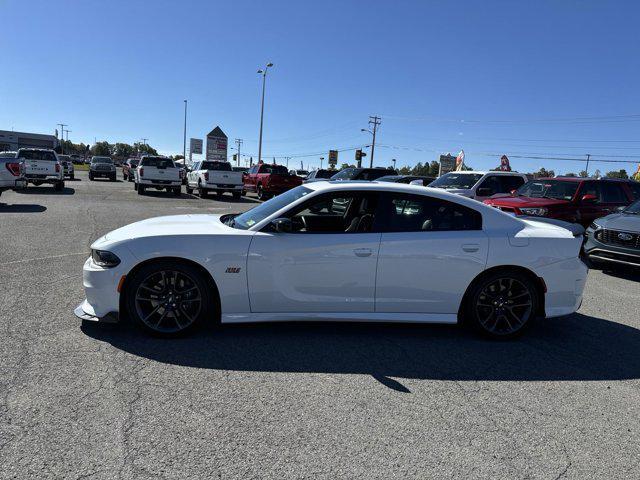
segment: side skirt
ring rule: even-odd
[[[338,312],[284,312],[282,313],[234,313],[222,314],[221,319],[221,323],[247,323],[270,322],[305,321],[354,322],[384,322],[417,323],[457,324],[457,314],[435,314],[413,313],[382,313],[366,312],[360,313],[348,312],[344,313]]]

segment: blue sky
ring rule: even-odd
[[[511,156],[512,166],[522,172],[543,166],[561,172],[581,170],[581,162],[517,157],[591,158],[640,161],[640,66],[637,21],[640,3],[631,1],[501,1],[268,1],[44,1],[0,0],[2,71],[0,78],[0,129],[51,133],[60,121],[70,125],[69,139],[84,143],[100,140],[133,142],[145,137],[163,153],[182,153],[183,99],[189,99],[188,137],[200,137],[219,124],[231,139],[242,138],[244,152],[256,155],[259,124],[260,78],[255,71],[271,60],[275,65],[268,75],[263,153],[266,157],[291,155],[290,165],[317,165],[330,148],[345,149],[370,144],[370,137],[361,131],[371,114],[382,116],[374,164],[385,167],[396,157],[398,166],[436,159],[439,153],[465,150],[467,163],[478,169],[497,166],[502,152]],[[636,165],[592,163],[591,170],[635,169]],[[353,151],[343,151],[338,161],[353,161]]]

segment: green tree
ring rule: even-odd
[[[91,148],[91,154],[97,156],[111,156],[112,145],[105,141],[101,142],[96,142]]]
[[[572,172],[569,172],[564,175],[566,177],[577,177],[578,175]]]
[[[133,156],[134,152],[134,148],[130,145],[126,143],[121,143],[119,142],[114,145],[112,150],[114,156],[119,157],[123,159]]]
[[[618,171],[611,171],[607,172],[605,176],[608,178],[628,179],[629,177],[625,169],[622,169]]]
[[[157,150],[150,146],[150,145],[138,142],[136,142],[133,146],[135,153],[138,154],[158,155],[158,154]]]
[[[533,173],[532,175],[536,178],[555,177],[555,172],[552,170],[547,170],[543,167],[541,167],[538,171]]]
[[[588,174],[586,170],[583,170],[579,172],[579,177],[584,178],[588,177]]]
[[[348,168],[355,168],[355,165],[350,164],[346,163],[342,163],[340,167],[340,171],[341,170]]]

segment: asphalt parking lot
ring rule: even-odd
[[[150,339],[124,325],[82,325],[71,311],[83,298],[81,270],[93,240],[116,227],[152,216],[187,213],[224,213],[248,209],[257,202],[252,196],[235,203],[228,195],[222,201],[161,193],[138,196],[129,182],[88,181],[84,171],[59,194],[51,186],[31,187],[25,193],[5,192],[0,199],[0,331],[0,478],[499,478],[638,478],[640,474],[640,273],[590,271],[583,307],[573,316],[539,322],[519,341],[489,342],[453,326],[294,324],[227,326],[178,340]]]

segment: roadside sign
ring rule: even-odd
[[[444,155],[440,155],[439,160],[440,167],[439,172],[439,177],[445,174],[456,170],[456,157],[449,154]]]
[[[190,153],[193,154],[202,154],[203,150],[203,139],[191,138],[190,141]]]
[[[336,150],[330,150],[329,153],[328,164],[333,166],[337,165],[338,161],[338,151]]]
[[[227,161],[227,156],[228,138],[221,129],[217,125],[207,136],[206,155],[206,159],[209,160]]]

